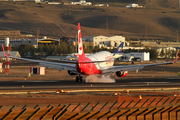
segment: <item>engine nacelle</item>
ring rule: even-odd
[[[68,74],[72,76],[74,75],[78,75],[77,74],[72,72],[73,71],[68,70]]]
[[[119,71],[117,71],[116,74],[118,77],[123,77],[127,76],[128,72],[128,71],[123,72]]]

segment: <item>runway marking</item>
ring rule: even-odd
[[[178,79],[176,78],[166,78],[169,79]],[[180,78],[179,77],[179,79],[180,79]]]
[[[157,84],[159,83],[152,84],[154,83],[152,83],[146,86],[144,84],[130,85],[116,85],[119,86],[123,86],[127,87],[130,86],[128,87],[137,86],[142,86],[146,87],[151,86],[157,86],[162,85],[162,83]],[[163,84],[165,86],[176,85],[180,85],[180,83],[173,83],[169,84]]]
[[[173,83],[171,82],[128,82],[131,83],[153,83],[151,84],[156,83]]]
[[[60,82],[56,80],[51,80],[53,81],[49,80],[51,81],[43,80],[38,81],[32,80],[30,81],[29,79],[28,81],[26,80],[22,81],[13,81],[16,82]]]

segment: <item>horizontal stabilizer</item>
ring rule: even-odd
[[[83,64],[88,63],[97,63],[104,62],[108,62],[112,60],[106,60],[104,61],[94,61],[82,62],[78,62],[81,63],[85,63]]]

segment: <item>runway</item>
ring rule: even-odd
[[[55,92],[56,88],[59,88],[65,90],[71,89],[75,90],[80,89],[80,90],[87,89],[91,90],[100,89],[127,89],[134,88],[138,89],[147,88],[165,88],[180,87],[180,77],[175,77],[177,78],[124,78],[116,80],[116,83],[84,83],[86,82],[78,83],[74,81],[76,80],[48,80],[40,81],[42,80],[37,81],[33,80],[23,81],[1,81],[0,84],[0,90],[4,90],[7,91],[9,90],[14,91],[18,90],[22,91],[27,90],[54,90]]]

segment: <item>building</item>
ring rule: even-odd
[[[128,46],[129,44],[129,43],[125,41],[125,37],[121,36],[87,36],[82,38],[83,42],[84,45],[87,46],[89,45],[94,47],[97,46],[101,48],[102,47],[109,49],[115,47],[115,48],[119,46],[121,43],[122,42],[126,43],[124,45],[124,46]],[[76,43],[77,45],[77,39],[72,39],[68,41],[73,43],[70,44],[74,46],[75,46]]]
[[[10,46],[14,47],[17,46],[18,46],[22,44],[31,45],[31,44],[35,46],[36,47],[38,47],[39,44],[60,44],[60,39],[53,39],[45,37],[41,38],[43,39],[27,39],[29,38],[25,39],[11,39],[9,40]],[[4,44],[5,42],[5,40],[0,40],[0,44]]]
[[[124,7],[129,8],[143,8],[143,6],[139,6],[138,4],[132,3]]]
[[[85,36],[87,37],[83,37],[82,40],[83,40],[83,44],[90,45],[94,47],[97,46],[101,48],[102,47],[109,49],[115,47],[115,48],[119,46],[121,43],[122,42],[126,43],[123,45],[125,46],[130,45],[125,41],[125,37],[121,36]],[[69,42],[74,42],[71,44],[75,45],[74,41],[75,42],[76,41],[77,43],[77,40],[73,39],[69,40]]]
[[[124,53],[119,59],[119,60],[126,61],[149,61],[150,59],[150,53],[149,52],[145,53],[147,52],[132,52],[130,53]]]
[[[16,1],[25,2],[44,2],[41,0],[0,0],[1,1],[15,1],[18,2]]]
[[[92,3],[90,2],[86,2],[86,0],[81,0],[78,2],[72,2],[69,4],[74,5],[92,5]]]
[[[121,43],[122,42],[126,43],[125,42],[125,37],[119,36],[109,36],[111,37],[107,36],[97,36],[93,37],[93,46],[106,47],[104,48],[111,47],[118,47]]]
[[[36,39],[38,45],[41,44],[49,44],[47,45],[52,44],[57,44],[55,45],[60,44],[60,39],[56,39],[48,38],[45,36],[41,39]]]
[[[15,47],[16,46],[20,46],[18,45],[24,44],[28,45],[33,44],[34,46],[38,46],[37,41],[36,39],[10,39],[9,42],[10,46]],[[0,40],[0,44],[4,44],[5,42],[5,40]]]
[[[176,48],[172,47],[158,47],[160,48],[155,47],[155,49],[157,49],[158,54],[158,58],[171,57],[168,55],[171,55],[167,53],[171,53],[173,50],[175,54],[176,52]],[[164,51],[164,55],[162,57],[161,53],[163,49]],[[175,56],[174,55],[174,57],[175,57]]]

